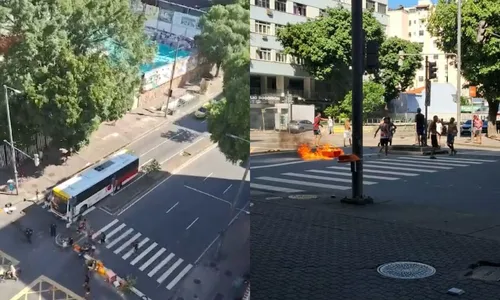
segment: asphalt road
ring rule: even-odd
[[[98,246],[97,257],[103,260],[107,266],[119,274],[128,274],[137,277],[137,288],[153,299],[166,299],[174,292],[177,285],[189,272],[221,231],[232,219],[230,204],[235,199],[244,171],[243,167],[227,162],[224,155],[216,147],[212,148],[152,190],[142,195],[139,201],[117,215],[112,216],[100,210],[95,210],[86,216],[93,229],[99,232],[104,231],[108,237],[107,245]],[[249,196],[249,185],[247,181],[235,213],[245,213]],[[140,248],[136,253],[132,252],[132,240],[139,242]]]
[[[483,152],[479,156],[477,151],[460,153],[456,156],[438,156],[437,160],[430,160],[428,157],[392,154],[387,157],[369,154],[364,159],[364,194],[373,197],[376,202],[395,201],[393,202],[418,204],[451,209],[468,213],[487,214],[500,211],[500,203],[496,200],[500,194],[500,189],[495,175],[500,167],[500,158],[494,153]],[[252,157],[251,180],[251,192],[256,195],[269,192],[290,194],[301,193],[330,194],[338,197],[351,195],[351,174],[349,165],[340,164],[336,161],[302,161],[293,153],[288,154],[260,155]]]

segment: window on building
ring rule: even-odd
[[[375,11],[376,8],[375,1],[370,0],[366,0],[366,9],[369,10]]]
[[[409,35],[408,36],[411,38],[412,36],[411,32],[407,34]]]
[[[433,59],[436,60],[440,59],[439,58],[439,55],[433,55]]]
[[[424,76],[419,76],[418,79],[419,82],[423,82],[424,80]]]
[[[257,50],[257,55],[258,59],[262,60],[266,60],[270,61],[271,59],[271,49],[261,48]]]
[[[424,30],[420,30],[419,32],[419,36],[424,36]]]
[[[276,91],[277,87],[277,82],[276,77],[267,77],[267,89],[270,90]]]
[[[414,19],[413,24],[416,24],[416,20],[415,21]]]
[[[302,4],[296,3],[294,3],[294,14],[302,16],[306,16],[306,6]]]
[[[383,4],[378,3],[380,4],[378,4],[377,12],[382,14],[386,14],[387,12],[387,5]]]
[[[412,21],[409,21],[409,25],[410,27],[412,23],[410,22]]]
[[[277,62],[286,63],[287,59],[286,53],[285,55],[283,52],[277,51],[275,54],[275,61]]]
[[[255,0],[255,5],[261,7],[266,8],[270,8],[270,1],[268,0]]]
[[[419,44],[422,50],[423,48],[424,50],[424,43],[423,42],[419,43]]]
[[[255,32],[263,34],[271,34],[271,24],[266,22],[256,21],[255,24]]]
[[[275,34],[277,34],[279,30],[283,29],[285,26],[280,24],[275,24]]]
[[[320,13],[319,14],[320,16],[324,16],[326,14],[326,10],[322,9],[320,9]]]
[[[420,18],[420,23],[423,24],[427,23],[426,22],[426,19],[422,18],[421,20]]]
[[[275,0],[275,10],[282,12],[286,12],[286,5],[287,1],[285,0]]]

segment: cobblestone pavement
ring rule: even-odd
[[[499,299],[500,284],[470,279],[466,274],[470,265],[481,261],[500,262],[500,242],[447,232],[416,227],[407,223],[388,222],[344,214],[338,211],[339,199],[299,200],[283,199],[267,200],[262,196],[252,197],[253,205],[251,211],[251,278],[253,299],[282,300],[324,299],[377,300],[406,300],[448,299],[454,297],[446,294],[449,289],[455,287],[466,291],[458,299],[485,300]],[[412,261],[432,265],[436,270],[436,274],[428,278],[415,280],[400,280],[383,277],[377,273],[377,267],[385,263],[397,261]],[[364,210],[360,207],[352,209]]]

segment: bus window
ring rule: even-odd
[[[62,198],[56,194],[54,192],[51,206],[52,204],[52,209],[63,216],[67,216],[66,215],[68,211],[68,202],[67,200]]]

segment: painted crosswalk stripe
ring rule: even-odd
[[[183,261],[184,260],[179,258],[163,275],[159,278],[157,280],[158,283],[162,283],[167,277],[171,275],[174,271]]]
[[[387,175],[406,176],[410,177],[419,176],[419,174],[411,173],[394,172],[390,171],[383,170],[383,171],[379,169],[371,169],[364,167],[363,170],[364,172],[377,173]],[[350,171],[351,170],[350,167],[345,167],[329,166],[331,167],[326,167],[328,168],[340,170],[346,170]]]
[[[352,173],[342,172],[331,171],[317,170],[308,170],[305,172],[310,172],[314,173],[325,174],[341,176],[345,176],[352,177]],[[381,176],[373,175],[369,175],[363,174],[363,178],[372,179],[386,180],[393,181],[398,180],[401,178],[391,177]]]
[[[171,253],[152,270],[148,273],[148,276],[151,277],[153,276],[163,267],[175,256],[173,253]]]
[[[190,264],[189,264],[167,285],[167,289],[170,290],[192,269],[193,266]]]
[[[126,254],[122,256],[122,259],[127,260],[135,251],[134,249],[130,249]],[[149,240],[149,238],[145,237],[138,245],[138,249],[141,249]]]
[[[255,190],[255,189],[251,187],[250,194],[254,196],[268,195],[268,193],[263,191]]]
[[[446,166],[455,167],[468,167],[471,165],[467,164],[459,164],[446,162],[442,162],[435,160],[431,160],[427,158],[409,158],[405,159],[389,159],[390,161],[407,162],[430,165]]]
[[[138,262],[143,258],[157,246],[157,243],[153,243],[144,251],[133,260],[132,260],[130,264],[133,265],[134,265]],[[133,249],[132,250],[133,252]]]
[[[400,170],[401,171],[411,171],[415,172],[434,173],[438,171],[434,170],[425,170],[412,168],[396,167],[392,166],[394,167],[383,165],[378,165],[372,162],[368,163],[365,163],[364,166],[366,167],[370,167],[382,169],[396,170],[396,171]]]
[[[150,265],[166,251],[166,249],[164,248],[162,248],[158,251],[142,265],[139,269],[139,270],[143,271]]]
[[[110,243],[106,245],[106,248],[109,249],[116,245],[119,242],[125,238],[134,231],[133,230],[131,227],[130,229],[129,229],[117,238]]]
[[[113,252],[116,254],[118,254],[126,248],[128,247],[136,240],[141,236],[141,233],[137,233]]]
[[[422,164],[415,162],[411,163],[407,162],[406,163],[400,162],[395,162],[387,160],[382,160],[384,161],[374,161],[370,162],[373,164],[377,164],[393,166],[409,167],[414,168],[428,168],[432,169],[449,170],[454,169],[451,167],[437,166]]]
[[[484,162],[472,160],[469,161],[468,159],[467,161],[460,159],[448,159],[445,157],[443,157],[439,156],[436,160],[436,162],[450,163],[467,164],[472,164],[479,165],[484,163]],[[419,157],[412,157],[411,159],[425,160],[430,161],[429,158]],[[398,158],[405,159],[404,157],[400,157]]]
[[[303,186],[307,186],[320,188],[338,190],[349,190],[350,188],[351,187],[333,185],[329,184],[323,184],[310,182],[295,180],[291,180],[279,178],[269,177],[265,176],[263,177],[259,177],[255,178],[258,180],[262,180],[274,182],[290,184]]]
[[[251,183],[250,186],[251,189],[257,189],[271,191],[275,192],[294,193],[305,192],[302,190],[295,189],[280,187],[272,186],[254,183]]]
[[[163,267],[175,256],[173,253],[170,253],[170,254],[157,265],[156,265],[154,269],[151,270],[148,274],[149,277],[151,277],[153,276]]]
[[[456,157],[441,157],[441,159],[453,161],[457,161],[472,162],[478,162],[487,163],[496,162],[497,160],[479,159],[475,159]]]
[[[92,239],[96,239],[101,233],[105,232],[110,228],[116,224],[120,220],[116,219],[114,220],[96,232],[92,235]]]
[[[335,178],[324,176],[318,176],[306,174],[294,173],[291,172],[287,173],[282,173],[281,175],[296,177],[303,178],[320,180],[329,181],[335,181],[339,182],[352,183],[352,179]],[[366,185],[372,185],[377,184],[377,182],[365,181],[362,182]]]
[[[113,236],[125,227],[127,226],[123,223],[121,225],[116,228],[108,234],[106,234],[107,239],[111,238]]]

